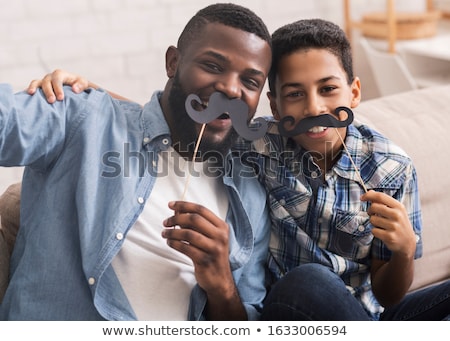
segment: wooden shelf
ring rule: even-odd
[[[388,51],[395,54],[395,44],[398,39],[407,39],[428,37],[434,35],[436,31],[437,22],[442,15],[448,15],[450,18],[450,13],[443,14],[435,9],[433,0],[426,0],[426,11],[417,13],[403,13],[396,11],[395,4],[395,0],[386,0],[385,12],[376,13],[372,13],[364,15],[362,20],[357,21],[352,19],[351,12],[351,0],[343,0],[344,12],[344,29],[350,41],[352,42],[352,30],[359,29],[364,36],[386,39],[388,42]]]

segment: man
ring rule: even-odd
[[[270,67],[271,55],[270,35],[260,18],[246,8],[231,4],[219,4],[206,7],[192,18],[179,38],[177,47],[169,46],[166,55],[167,82],[163,92],[155,92],[144,108],[134,103],[116,100],[102,90],[89,90],[78,95],[66,90],[64,101],[50,105],[41,92],[33,96],[22,93],[14,95],[8,85],[0,85],[0,163],[5,166],[25,166],[21,199],[21,224],[11,260],[11,279],[0,309],[0,318],[11,320],[42,320],[225,319],[258,319],[264,295],[264,264],[267,253],[270,220],[266,211],[264,191],[254,176],[242,176],[243,165],[228,151],[236,137],[229,118],[223,115],[206,126],[197,156],[192,153],[201,127],[186,115],[185,100],[190,93],[200,97],[205,107],[211,94],[217,91],[230,99],[241,99],[249,107],[248,120],[254,115]],[[187,191],[186,201],[180,201],[182,187],[186,185],[186,170],[200,168],[190,177],[194,190]],[[220,176],[213,176],[210,169],[219,170]]]

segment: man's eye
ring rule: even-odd
[[[212,63],[205,63],[203,64],[206,69],[217,72],[220,72],[221,68],[216,64]]]
[[[253,79],[244,79],[243,81],[245,85],[249,88],[255,89],[259,89],[260,87],[260,83],[257,81]]]

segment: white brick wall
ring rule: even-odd
[[[168,45],[175,44],[179,34],[189,18],[199,9],[214,2],[203,0],[15,0],[0,0],[0,82],[9,82],[18,91],[24,89],[32,79],[41,77],[50,70],[61,68],[83,75],[108,89],[119,93],[144,104],[149,98],[153,90],[162,88],[166,80],[164,66],[164,54]],[[301,18],[320,17],[342,24],[342,0],[239,0],[235,2],[250,8],[262,17],[271,31],[284,24]],[[357,15],[363,10],[383,8],[385,0],[353,0],[352,12]],[[5,185],[19,178],[20,171],[0,169],[0,194],[3,190]],[[397,4],[410,7],[414,3],[422,4],[422,0],[397,0]],[[260,107],[260,112],[268,115],[269,111],[264,95]]]
[[[15,89],[21,90],[34,78],[40,77],[48,71],[57,68],[63,68],[83,75],[110,89],[121,93],[142,103],[146,101],[153,89],[162,87],[165,81],[164,64],[164,53],[168,45],[175,43],[179,33],[189,18],[200,8],[212,2],[203,0],[188,1],[182,0],[69,0],[0,0],[0,81],[12,83]],[[307,17],[321,17],[342,24],[342,2],[338,0],[242,0],[237,2],[252,9],[264,19],[271,31],[285,23]],[[369,8],[383,8],[384,0],[353,0],[352,11],[357,14]],[[420,1],[397,0],[399,7],[407,5],[410,9],[412,2],[423,3]]]

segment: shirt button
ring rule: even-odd
[[[162,142],[164,145],[168,145],[169,144],[169,140],[166,138],[165,137],[162,141]]]
[[[286,203],[285,199],[280,199],[279,204],[280,202],[280,205],[284,206]]]
[[[143,204],[144,202],[144,198],[142,197],[138,197],[138,199],[137,200],[139,204]]]
[[[116,236],[117,241],[118,240],[122,240],[124,236],[123,235],[122,233],[117,233]]]
[[[311,177],[314,179],[316,179],[318,177],[318,173],[316,171],[312,171],[311,173]]]
[[[358,231],[363,232],[365,229],[364,225],[359,225],[358,227]]]
[[[416,242],[417,244],[420,240],[420,236],[418,235],[416,235]]]
[[[95,284],[95,278],[91,277],[88,279],[89,286],[90,284],[91,286]]]
[[[149,143],[150,142],[150,138],[149,137],[145,137],[143,140],[143,143],[144,145]]]

